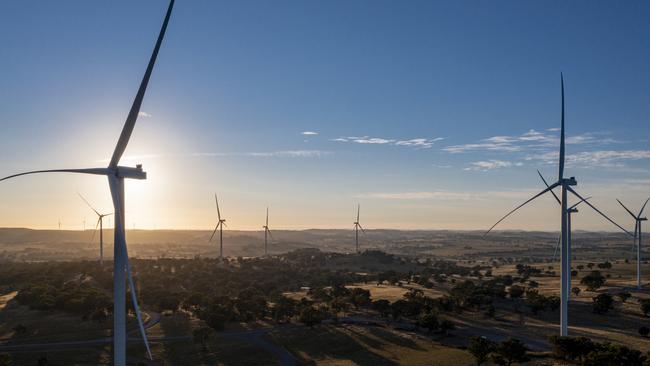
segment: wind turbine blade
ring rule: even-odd
[[[269,210],[269,209],[267,206],[266,215],[266,226],[268,227]]]
[[[357,222],[359,222],[360,214],[360,204],[358,204],[357,218]]]
[[[560,145],[559,168],[559,176],[558,181],[561,181],[563,179],[565,156],[565,123],[564,100],[564,86],[563,75],[561,72],[561,128]]]
[[[117,167],[118,163],[126,148],[135,125],[146,90],[160,47],[164,37],[165,33],[171,14],[174,3],[174,0],[170,0],[167,12],[152,54],[143,78],[127,118],[110,162],[109,167],[113,169]]]
[[[225,221],[222,221],[222,225],[225,227],[229,227],[228,226]]]
[[[270,229],[267,228],[266,230],[267,230],[269,237],[270,235],[271,240],[275,241],[275,240],[270,230]]]
[[[2,181],[10,179],[16,177],[30,174],[45,173],[51,173],[55,172],[60,173],[79,173],[86,174],[105,175],[109,175],[109,170],[104,168],[93,168],[89,169],[63,169],[41,170],[25,172],[4,177],[0,179]]]
[[[361,225],[359,223],[359,227],[364,234],[365,234],[365,231]]]
[[[588,201],[585,199],[569,186],[566,188],[582,201],[593,209],[610,222],[622,230],[629,235],[632,236],[632,234],[611,219],[603,213]]]
[[[631,210],[630,210],[618,199],[616,199],[621,206],[634,218],[636,219],[638,217],[632,213]]]
[[[484,235],[485,236],[486,235],[494,229],[498,224],[504,220],[509,216],[520,208],[527,204],[535,199],[551,190],[559,185],[559,183],[554,183],[554,184],[548,187],[542,191],[526,201],[515,208],[509,212],[495,223],[489,230],[488,229]]]
[[[589,197],[587,197],[583,200],[581,200],[573,205],[568,208],[571,209],[572,209],[576,207],[581,203],[586,201],[592,198],[590,195]]]
[[[539,170],[537,170],[538,174],[543,182],[546,186],[548,189],[549,185]],[[561,206],[561,202],[558,196],[551,190],[551,192],[555,198],[559,205],[560,204]]]
[[[638,217],[642,217],[641,216],[648,202],[649,200],[650,202],[650,198],[648,198],[645,202],[640,211]]]
[[[101,215],[100,217],[97,221],[97,223],[93,231],[93,233],[91,239],[91,244],[94,241],[94,237],[96,233],[97,229],[99,226],[101,219]]]
[[[142,319],[137,299],[136,292],[132,276],[131,269],[129,261],[128,254],[125,246],[126,264],[127,274],[129,285],[131,290],[132,300],[138,323],[141,335],[148,354],[150,360],[153,360],[148,340]]]
[[[211,237],[210,237],[209,241],[210,243],[213,238],[215,234],[218,229],[220,224],[222,223],[220,221],[216,226],[213,232],[212,233]]]
[[[555,261],[556,255],[557,257],[557,252],[559,248],[561,241],[562,236],[560,233],[560,236],[558,238],[557,244],[556,244],[552,260]]]
[[[220,210],[219,208],[218,199],[216,193],[215,194],[215,198],[216,206],[218,214],[218,219],[221,220]]]
[[[99,212],[93,208],[87,200],[78,192],[77,193],[79,196],[86,204],[92,210],[99,216],[101,216]]]

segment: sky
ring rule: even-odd
[[[544,187],[535,170],[539,169],[550,181],[557,179],[558,128],[560,124],[560,72],[564,73],[566,90],[567,174],[578,179],[577,190],[631,231],[635,224],[614,199],[619,198],[636,212],[650,193],[650,42],[649,1],[577,1],[524,2],[520,1],[196,1],[177,1],[134,132],[121,165],[143,164],[148,180],[126,182],[127,228],[154,229],[208,229],[216,225],[215,192],[230,229],[260,230],[268,205],[271,229],[352,228],[358,202],[361,206],[361,222],[367,229],[487,229],[506,212]],[[107,165],[147,63],[168,3],[164,1],[48,1],[0,1],[0,176],[36,169],[101,167]],[[77,229],[92,227],[97,219],[76,194],[81,193],[101,212],[113,211],[106,179],[94,176],[50,174],[26,176],[0,183],[0,227],[16,227]],[[559,208],[551,196],[543,196],[498,226],[503,229],[559,230]],[[617,230],[584,206],[572,221],[577,230]]]

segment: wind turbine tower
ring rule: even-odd
[[[58,169],[31,171],[16,174],[0,179],[0,181],[28,174],[58,172],[99,175],[107,177],[114,207],[114,269],[113,350],[113,364],[117,366],[124,366],[126,362],[126,322],[127,318],[126,303],[126,284],[127,278],[131,289],[132,300],[140,331],[150,359],[152,358],[137,299],[136,290],[133,283],[126,242],[125,225],[125,204],[124,179],[146,179],[146,175],[140,164],[133,167],[120,166],[119,163],[123,154],[126,149],[135,125],[156,60],[173,8],[174,0],[170,0],[165,17],[147,67],[108,166],[106,167],[82,169]]]
[[[220,231],[220,252],[219,259],[223,261],[223,228],[225,224],[226,220],[221,218],[220,212],[217,195],[215,193],[215,199],[218,216],[218,222],[211,236],[209,241],[211,242],[218,228]]]
[[[360,228],[365,235],[365,231],[363,228],[360,223],[360,204],[358,204],[358,207],[356,220],[354,223],[355,233],[355,237],[356,253],[360,253],[359,242],[359,230]]]
[[[636,245],[637,253],[637,288],[641,289],[642,285],[641,276],[641,262],[642,240],[642,232],[641,225],[643,221],[647,221],[647,218],[642,216],[644,211],[645,207],[650,199],[649,197],[645,202],[638,214],[636,215],[624,205],[621,201],[617,199],[619,203],[635,220],[634,245]]]
[[[269,255],[268,254],[268,237],[270,237],[273,241],[273,237],[269,228],[269,210],[267,206],[266,215],[266,222],[264,226],[263,225],[264,233],[264,241],[265,245],[264,248],[265,256]]]

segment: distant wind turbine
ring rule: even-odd
[[[218,222],[210,238],[209,242],[211,242],[218,228],[219,230],[220,228],[220,254],[219,256],[220,260],[223,260],[223,227],[228,225],[225,224],[226,220],[221,218],[217,195],[215,193],[215,199],[218,216]]]
[[[360,204],[358,204],[358,207],[356,220],[354,223],[355,232],[355,236],[356,252],[358,253],[360,252],[359,245],[359,230],[360,228],[365,235],[365,231],[363,228],[360,223]]]
[[[636,245],[637,253],[637,288],[641,289],[642,285],[641,276],[641,262],[642,240],[642,231],[641,227],[642,221],[647,221],[647,217],[642,217],[644,210],[650,198],[648,198],[645,202],[638,214],[636,215],[624,205],[621,201],[617,199],[619,203],[635,220],[634,243],[633,245]]]
[[[130,167],[118,166],[119,162],[127,146],[135,125],[146,90],[172,11],[174,0],[170,0],[164,20],[154,48],[144,75],[114,151],[108,167],[103,168],[43,170],[26,172],[13,175],[0,179],[0,181],[28,174],[40,173],[59,172],[89,174],[107,176],[114,207],[115,220],[114,239],[114,304],[113,317],[114,321],[113,340],[114,365],[121,366],[126,365],[126,292],[125,283],[127,278],[131,289],[132,299],[140,330],[149,358],[152,358],[146,334],[141,317],[128,259],[125,230],[125,211],[124,178],[146,179],[146,173],[142,170],[142,166]]]
[[[570,274],[568,269],[569,257],[570,253],[569,244],[568,216],[569,210],[567,196],[569,191],[583,202],[589,206],[610,222],[628,234],[633,235],[608,217],[579,194],[571,187],[577,185],[577,181],[574,177],[568,178],[564,178],[565,152],[564,88],[563,75],[561,75],[561,123],[560,146],[558,180],[545,189],[512,210],[496,222],[486,233],[486,235],[500,223],[513,213],[530,202],[557,187],[561,187],[561,277],[561,295],[560,318],[560,336],[568,336],[568,301],[570,290]]]
[[[92,235],[91,242],[94,240],[94,237],[98,227],[99,227],[100,247],[100,265],[103,265],[103,218],[108,216],[113,215],[113,213],[105,214],[101,214],[94,208],[90,204],[80,193],[78,193],[79,197],[84,201],[89,208],[95,212],[98,217],[98,220]]]
[[[265,245],[264,249],[265,253],[265,256],[268,255],[268,237],[270,237],[273,241],[273,237],[269,228],[269,210],[267,206],[266,215],[266,222],[264,226],[263,225],[264,233],[264,239]]]

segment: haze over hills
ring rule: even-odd
[[[553,232],[499,231],[484,237],[482,231],[419,230],[366,230],[366,234],[360,234],[361,251],[373,249],[408,257],[423,255],[449,259],[480,259],[485,260],[495,257],[528,257],[551,261],[558,234]],[[37,230],[22,228],[0,228],[0,259],[33,261],[50,260],[96,259],[98,254],[98,232],[93,239],[92,230]],[[127,230],[131,256],[143,258],[176,257],[183,258],[218,256],[218,241],[208,242],[211,231],[204,230]],[[269,241],[269,254],[278,254],[304,248],[314,248],[326,252],[350,253],[354,251],[354,231],[339,229],[310,229],[306,230],[273,230],[273,241]],[[630,254],[630,241],[624,234],[612,233],[575,231],[574,236],[574,255],[581,258],[608,259],[627,258]],[[230,257],[263,255],[263,231],[225,230],[224,235],[224,255]],[[106,228],[104,235],[106,258],[112,257],[113,231]]]

